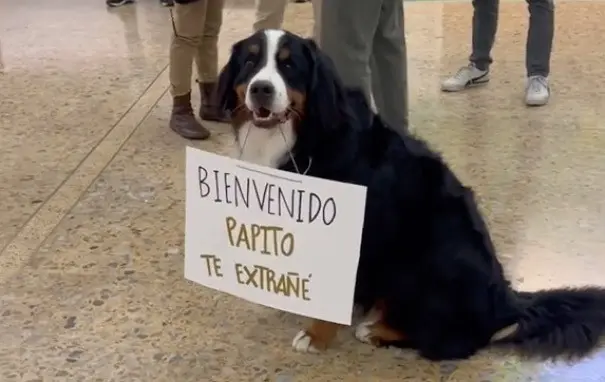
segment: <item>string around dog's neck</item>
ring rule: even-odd
[[[297,173],[302,175],[306,175],[310,169],[311,167],[312,161],[312,157],[308,157],[308,165],[304,172],[302,174],[295,159],[295,156],[293,152],[289,149],[288,150],[288,155],[293,166]],[[287,146],[287,139],[283,130],[281,126],[278,126],[279,129],[284,142]]]
[[[296,156],[292,150],[288,149],[288,154],[289,160],[297,173],[301,175],[306,175],[310,170],[313,162],[313,158],[309,156],[308,159],[308,164],[304,172],[301,172],[297,162],[295,158]],[[243,156],[248,137],[250,133],[251,129],[248,129],[245,136],[243,141],[240,147],[239,159],[241,160],[242,156]],[[280,132],[283,140],[286,145],[288,144],[287,139],[283,130],[281,126],[277,126]]]
[[[307,166],[303,172],[301,172],[297,162],[295,160],[295,155],[290,150],[289,152],[290,162],[291,162],[296,172],[301,175],[306,175],[310,171],[313,159],[312,157],[308,157]]]

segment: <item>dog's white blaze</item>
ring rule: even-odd
[[[277,68],[276,58],[278,53],[280,39],[286,33],[281,30],[264,30],[266,47],[265,48],[265,65],[250,79],[244,102],[249,109],[253,108],[250,98],[250,85],[257,81],[262,80],[270,82],[274,86],[275,92],[274,100],[271,109],[272,112],[277,114],[285,112],[290,103],[287,91],[287,86]]]
[[[259,165],[273,168],[277,168],[286,162],[290,158],[288,154],[292,149],[295,143],[296,138],[292,122],[290,120],[270,128],[259,128],[249,121],[242,125],[238,131],[239,159]]]
[[[288,161],[288,154],[294,146],[296,138],[292,122],[290,120],[270,128],[260,128],[248,121],[238,129],[239,156],[241,160],[272,168],[276,168]],[[286,33],[281,30],[264,30],[266,47],[264,60],[266,64],[250,79],[244,102],[249,109],[253,108],[250,98],[250,85],[259,80],[269,81],[274,86],[275,92],[274,100],[270,110],[277,114],[285,112],[290,103],[287,91],[287,85],[278,70],[276,59],[278,52],[280,39]]]

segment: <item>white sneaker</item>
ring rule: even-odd
[[[472,62],[469,65],[461,68],[452,76],[444,80],[441,85],[442,91],[451,92],[456,92],[472,86],[487,83],[489,80],[489,70],[479,70]]]
[[[526,90],[526,104],[529,106],[541,106],[547,104],[549,100],[550,95],[550,91],[549,87],[548,78],[540,75],[530,76],[527,83]]]

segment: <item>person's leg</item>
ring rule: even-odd
[[[198,72],[197,82],[200,88],[202,102],[200,110],[200,118],[206,120],[227,122],[227,119],[216,103],[215,94],[215,89],[218,72],[218,40],[223,18],[223,12],[224,0],[213,0],[208,2],[206,10],[206,15],[204,25],[202,42],[199,46],[195,58],[196,65]]]
[[[170,49],[169,62],[170,91],[173,97],[173,108],[170,121],[170,127],[183,137],[193,139],[207,139],[210,134],[195,118],[191,105],[191,84],[193,60],[202,42],[207,1],[197,1],[186,4],[176,4],[171,12],[173,19],[173,36]]]
[[[264,29],[280,29],[282,26],[284,15],[288,0],[256,0],[256,20],[253,25],[253,30],[258,31]]]
[[[405,133],[408,128],[408,98],[406,46],[404,28],[404,6],[402,0],[384,0],[377,29],[374,38],[372,54],[375,67],[371,67],[373,91],[377,108],[380,114],[391,128],[401,134]]]
[[[547,104],[551,92],[548,85],[548,79],[550,68],[550,62],[554,32],[554,5],[553,0],[527,0],[530,14],[530,18],[526,49],[526,66],[528,81],[526,92],[526,104],[536,106]]]
[[[447,91],[458,91],[473,85],[485,83],[489,81],[489,67],[492,63],[491,52],[494,43],[497,30],[499,5],[499,0],[473,0],[473,9],[474,7],[472,26],[472,52],[469,58],[470,64],[458,70],[456,74],[446,79],[442,84],[442,90]]]
[[[322,0],[312,0],[312,4],[314,20],[313,33],[313,38],[315,42],[319,45],[321,45],[320,41],[321,23],[321,14]]]
[[[345,86],[361,88],[370,103],[372,98],[372,90],[370,70],[370,60],[374,36],[379,22],[382,4],[383,0],[327,0],[321,2],[321,15],[320,19],[321,37],[321,48],[332,60]]]
[[[491,51],[493,47],[497,30],[499,6],[499,0],[473,0],[473,5],[474,11],[473,15],[472,38],[472,52],[469,58],[470,62],[474,64],[479,70],[485,71],[489,70],[489,67],[493,61],[491,57]]]

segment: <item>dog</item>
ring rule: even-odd
[[[487,346],[507,346],[517,350],[519,354],[547,359],[584,357],[597,348],[605,330],[605,289],[593,286],[526,292],[516,291],[507,279],[471,189],[463,185],[441,157],[422,140],[407,133],[397,134],[371,109],[362,91],[344,87],[331,61],[312,41],[281,30],[262,30],[233,45],[229,61],[220,73],[217,88],[217,103],[230,114],[240,158],[259,165],[331,180],[367,186],[367,196],[360,257],[353,303],[362,308],[365,316],[355,329],[357,340],[377,346],[393,346],[412,349],[428,360],[466,359]],[[295,336],[292,345],[296,351],[317,352],[326,349],[335,337],[340,325],[312,319],[310,325]]]

